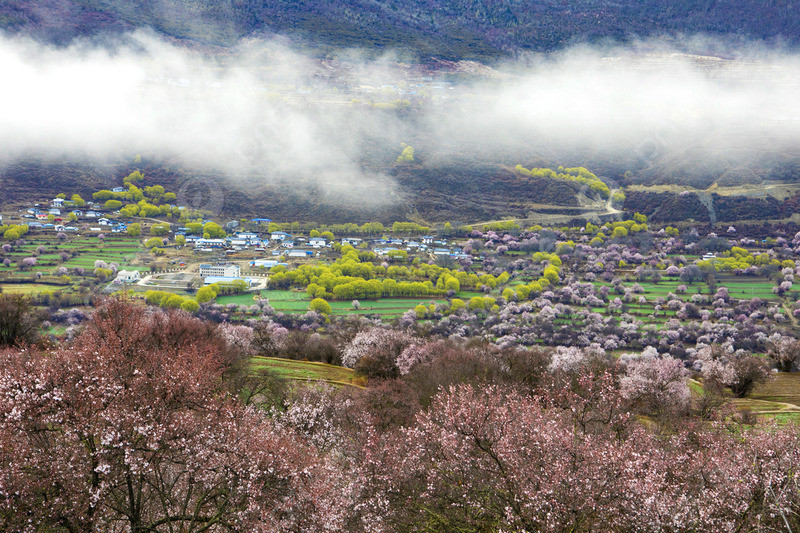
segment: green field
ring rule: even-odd
[[[331,301],[332,315],[358,314],[363,315],[375,314],[387,318],[395,318],[419,304],[446,303],[444,298],[398,298],[396,299],[360,300],[360,309],[353,309],[351,301]],[[665,317],[675,316],[675,310],[663,308],[655,318],[650,317],[654,311],[655,299],[677,291],[677,286],[686,284],[679,280],[666,279],[656,283],[651,281],[639,282],[644,292],[636,295],[636,300],[625,305],[629,313],[641,319],[646,323],[662,323]],[[772,292],[773,284],[760,278],[748,279],[737,278],[729,280],[719,280],[717,287],[727,287],[733,299],[748,299],[756,296],[766,300],[778,300]],[[272,307],[277,311],[288,313],[301,313],[307,311],[310,298],[302,291],[280,290],[261,291],[260,297],[268,299]],[[217,302],[223,305],[233,303],[240,305],[249,305],[255,302],[252,294],[218,297]],[[695,283],[687,286],[687,293],[677,295],[682,301],[689,301],[692,295],[700,293],[710,296],[708,286],[704,283]],[[486,296],[482,293],[475,291],[462,291],[457,296],[465,301],[474,296]],[[607,314],[607,309],[603,308],[592,308],[592,311]],[[612,286],[605,282],[593,282],[597,287]],[[642,304],[637,301],[640,296],[644,296],[648,302]],[[631,281],[624,283],[624,287],[632,287],[636,282]],[[612,299],[621,296],[613,292],[608,296]],[[497,290],[490,295],[497,296]]]
[[[254,297],[253,293],[244,293],[246,294],[241,294],[225,296],[218,297],[216,300],[217,303],[224,305],[234,303],[238,305],[251,305],[255,303]]]
[[[22,294],[37,293],[47,291],[66,291],[70,289],[71,285],[52,285],[30,282],[32,283],[8,283],[2,284],[3,292],[6,293]]]
[[[96,260],[101,260],[110,263],[117,263],[122,267],[135,258],[139,249],[126,247],[125,248],[107,247],[94,249],[81,250],[78,256],[72,258],[63,265],[69,268],[74,267],[94,268],[94,264]]]
[[[749,299],[756,297],[768,300],[773,300],[777,297],[772,291],[774,284],[761,278],[729,278],[717,279],[717,288],[727,288],[731,297],[737,299]],[[644,296],[649,300],[659,297],[665,297],[670,293],[675,293],[681,299],[685,301],[696,293],[710,295],[708,287],[705,283],[698,282],[687,284],[679,280],[665,279],[657,283],[650,281],[637,282],[645,291],[638,296]],[[677,287],[681,285],[686,285],[687,291],[683,294],[677,294]],[[611,288],[612,284],[605,282],[593,282],[596,287],[607,286]],[[632,288],[636,281],[623,282],[623,287]]]
[[[362,387],[363,378],[351,369],[317,362],[301,361],[280,358],[254,357],[252,363],[253,370],[266,369],[271,370],[283,378],[295,381],[314,382],[326,382],[336,385]]]
[[[124,268],[141,250],[138,240],[130,239],[119,241],[112,240],[101,243],[97,239],[83,238],[75,238],[62,242],[40,236],[35,236],[30,243],[16,248],[6,256],[12,260],[12,267],[6,270],[12,271],[17,270],[17,263],[27,257],[35,256],[36,249],[40,246],[45,246],[46,252],[36,257],[38,264],[34,269],[54,269],[59,266],[64,266],[68,268],[82,267],[86,269],[93,269],[95,260],[102,260],[108,263],[116,263]],[[60,263],[59,253],[64,251],[77,254],[64,263]],[[142,270],[147,267],[137,267]]]
[[[757,297],[764,299],[776,299],[776,295],[771,291],[775,284],[759,279],[754,279],[751,281],[732,281],[726,280],[718,282],[718,286],[723,286],[728,288],[731,297],[739,299],[750,299]]]
[[[378,300],[360,300],[360,308],[357,310],[353,309],[351,302],[331,302],[332,314],[336,315],[357,314],[378,314],[384,317],[390,318],[399,316],[419,304],[428,305],[432,302],[439,303],[443,303],[447,300],[439,299],[423,299],[419,300],[411,299],[382,299]]]

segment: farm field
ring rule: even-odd
[[[393,318],[401,315],[405,312],[419,304],[427,305],[431,303],[443,303],[447,300],[437,299],[382,299],[378,300],[361,300],[359,310],[353,309],[351,302],[330,302],[333,315],[346,315],[350,314],[371,315],[380,315],[386,318]]]
[[[782,372],[774,374],[774,379],[757,386],[748,398],[733,400],[733,404],[740,409],[749,409],[757,414],[780,420],[795,420],[800,421],[800,373],[786,373]]]
[[[772,289],[774,285],[762,279],[754,279],[750,281],[719,280],[718,286],[728,288],[731,297],[741,299],[757,297],[767,300],[774,300],[776,299]]]
[[[48,291],[62,291],[69,290],[72,286],[65,286],[45,284],[30,282],[32,283],[0,283],[4,293],[19,294],[33,294]]]
[[[271,370],[283,378],[295,381],[314,382],[326,382],[334,385],[362,387],[361,383],[362,379],[357,373],[350,369],[318,362],[300,361],[288,359],[261,357],[254,357],[252,361],[253,370],[264,369]]]
[[[360,300],[360,309],[354,309],[351,301],[330,301],[332,314],[337,316],[354,314],[365,315],[377,314],[387,318],[394,318],[413,308],[420,303],[427,305],[431,303],[445,303],[445,299],[420,299],[399,298],[395,299]],[[276,311],[288,313],[305,313],[311,300],[305,292],[299,291],[277,290],[267,290],[260,293],[261,298],[268,299],[270,304]],[[243,294],[218,297],[216,302],[223,305],[234,303],[240,305],[251,305],[256,301],[253,294]],[[464,296],[461,292],[460,297],[472,297]]]
[[[788,373],[782,372],[774,374],[775,379],[757,386],[753,393],[751,394],[751,398],[759,400],[781,402],[789,403],[795,405],[800,409],[800,372]]]
[[[665,297],[670,293],[677,294],[680,299],[687,299],[694,294],[709,294],[707,285],[699,281],[692,284],[686,283],[676,279],[663,279],[659,282],[647,281],[638,282],[634,281],[624,282],[623,286],[629,288],[638,283],[644,290],[642,295],[649,299],[660,297]],[[739,299],[758,297],[764,299],[776,299],[772,289],[775,285],[761,278],[756,277],[748,278],[722,278],[717,280],[717,288],[726,287],[732,297]],[[681,285],[685,285],[687,289],[686,293],[682,295],[677,293],[677,288]],[[613,287],[611,283],[601,282],[592,282],[598,287],[604,286]]]
[[[243,294],[240,294],[224,296],[221,296],[216,299],[217,304],[226,305],[233,303],[239,305],[252,305],[255,301],[255,295],[252,293],[247,293]]]
[[[78,256],[66,262],[64,266],[71,267],[76,267],[93,268],[95,260],[101,260],[110,263],[117,263],[122,267],[126,265],[135,258],[140,249],[139,247],[102,245],[102,247],[85,249],[81,249]],[[142,270],[146,267],[140,267]]]
[[[102,261],[109,265],[114,264],[120,270],[137,270],[143,272],[151,270],[148,264],[132,264],[144,249],[138,238],[124,235],[109,235],[104,241],[95,236],[82,236],[71,234],[63,240],[57,238],[55,233],[40,233],[27,234],[23,241],[4,251],[0,267],[0,287],[7,293],[38,295],[44,292],[57,292],[68,295],[77,291],[79,284],[87,284],[99,291],[105,287],[108,280],[98,279],[94,276],[96,261]],[[35,258],[35,264],[26,268],[22,268],[22,261],[27,258]],[[58,284],[65,272],[69,282]],[[40,276],[44,276],[45,284],[38,280]],[[137,292],[135,287],[131,287],[132,291]]]
[[[87,239],[83,238],[61,242],[48,236],[39,236],[35,235],[28,239],[28,244],[16,247],[10,252],[4,255],[13,262],[10,267],[0,267],[0,273],[4,270],[13,271],[20,261],[27,257],[36,257],[40,269],[53,269],[55,266],[93,268],[95,260],[100,260],[110,263],[116,263],[123,267],[133,260],[142,249],[137,240],[131,238],[118,241],[112,240],[102,243],[97,239]],[[74,256],[61,263],[59,254],[64,252]],[[44,246],[46,253],[37,253],[37,247]],[[137,267],[143,270],[147,267]]]

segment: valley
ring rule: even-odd
[[[491,2],[425,0],[233,1],[8,0],[0,3],[0,451],[0,532],[243,533],[545,532],[800,532],[800,55],[800,6],[789,2],[626,0]]]

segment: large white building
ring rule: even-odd
[[[195,247],[199,248],[203,247],[210,248],[224,248],[227,242],[223,239],[212,239],[196,238],[194,242]]]
[[[124,283],[134,283],[140,281],[140,275],[139,271],[127,271],[123,270],[119,271],[116,277],[113,282],[117,284]]]
[[[288,252],[288,257],[292,257],[297,258],[301,257],[303,258],[313,256],[313,252],[309,250],[292,250]]]
[[[233,264],[220,264],[216,265],[202,264],[199,268],[199,275],[204,278],[209,276],[218,277],[227,277],[236,278],[240,277],[240,266]]]
[[[257,268],[259,267],[270,268],[280,265],[286,265],[285,263],[281,263],[277,260],[273,259],[257,259],[250,262],[250,265]]]

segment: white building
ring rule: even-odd
[[[298,258],[302,258],[309,257],[313,255],[313,251],[303,250],[293,250],[288,253],[288,257]]]
[[[290,234],[280,231],[276,232],[272,232],[270,238],[271,240],[284,241],[287,239],[292,237]]]
[[[116,277],[112,282],[118,284],[125,283],[133,283],[137,282],[141,279],[139,271],[129,271],[123,270],[119,271]]]
[[[216,265],[202,264],[199,268],[199,273],[201,277],[217,277],[236,278],[240,277],[240,266],[233,264],[222,264]]]
[[[280,264],[278,260],[268,259],[258,259],[250,262],[250,265],[254,267],[258,267],[271,268],[276,266]]]
[[[224,248],[227,242],[223,239],[208,239],[198,238],[194,240],[194,244],[196,247],[215,248]]]

